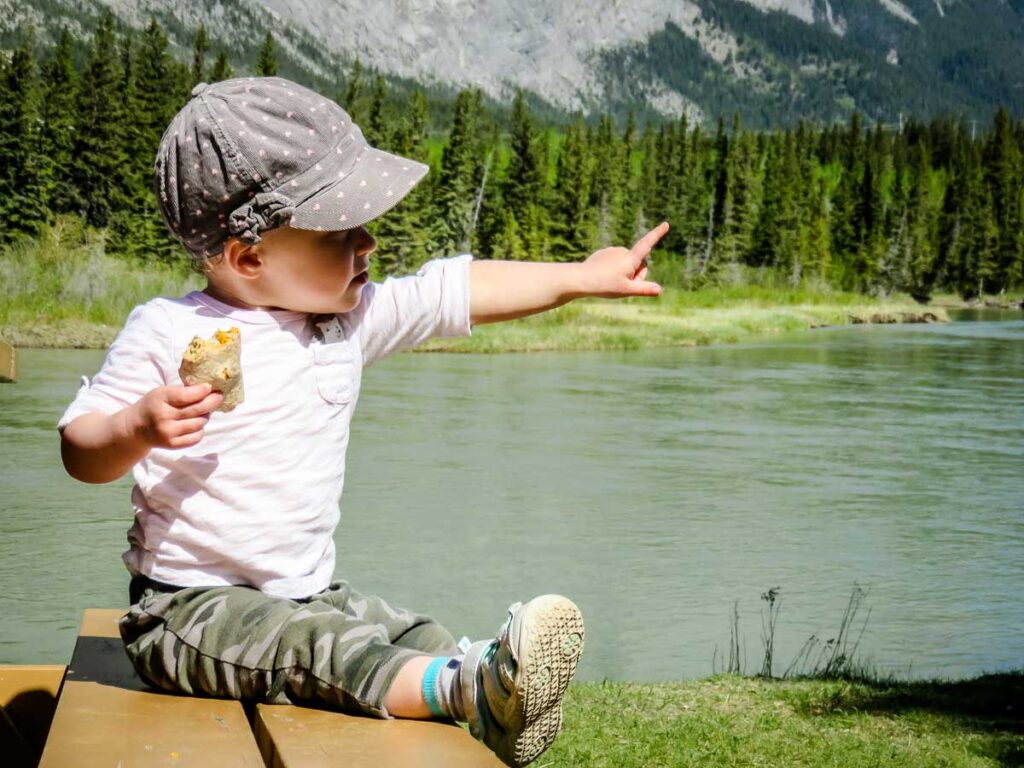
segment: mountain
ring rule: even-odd
[[[902,116],[952,113],[987,121],[999,103],[1024,114],[1024,0],[561,0],[397,0],[371,3],[343,0],[0,0],[0,41],[9,48],[19,24],[31,18],[44,40],[66,22],[77,36],[86,37],[107,7],[126,25],[141,28],[154,16],[168,31],[180,57],[189,57],[193,33],[204,22],[214,47],[228,50],[239,72],[249,71],[265,32],[271,30],[286,62],[281,73],[338,83],[356,56],[371,69],[440,89],[476,85],[496,100],[508,102],[515,87],[523,87],[555,109],[623,112],[628,108],[677,116],[682,110],[706,121],[738,111],[748,125],[761,126],[845,119],[855,109],[873,119],[895,122]]]

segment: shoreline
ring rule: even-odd
[[[753,304],[746,302],[723,306],[689,307],[653,302],[642,304],[621,300],[579,300],[539,315],[508,322],[476,326],[470,337],[434,338],[417,347],[416,352],[490,353],[548,351],[609,351],[678,346],[690,347],[743,341],[790,332],[845,325],[948,322],[947,305],[930,304],[918,306],[905,303],[825,304]],[[106,349],[120,330],[118,326],[71,319],[30,325],[12,323],[0,325],[0,338],[19,348],[60,349]]]
[[[505,323],[477,326],[470,337],[433,338],[416,348],[418,352],[478,353],[601,351],[618,351],[673,347],[694,347],[735,343],[820,328],[862,324],[918,323],[949,322],[945,308],[897,303],[853,304],[761,304],[745,302],[720,306],[698,307],[591,300],[563,306],[545,314]]]
[[[701,680],[661,683],[588,682],[571,684],[566,696],[564,729],[543,760],[543,765],[630,768],[654,765],[731,766],[794,765],[813,767],[873,768],[881,764],[920,768],[942,765],[951,768],[993,768],[1016,764],[1024,754],[1024,723],[1020,706],[1024,692],[1024,671],[1014,670],[961,679],[904,680],[879,678],[768,678],[718,674]]]

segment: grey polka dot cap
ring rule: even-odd
[[[277,77],[248,77],[195,85],[190,101],[174,117],[161,139],[155,162],[154,187],[165,224],[198,261],[220,253],[228,237],[235,236],[252,245],[261,241],[260,232],[282,225],[309,230],[339,230],[353,228],[380,216],[400,201],[429,170],[428,165],[371,147],[345,110],[331,100],[293,82]]]

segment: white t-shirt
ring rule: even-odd
[[[329,586],[335,567],[334,531],[339,521],[349,428],[359,393],[362,369],[391,353],[413,347],[433,336],[471,336],[469,293],[469,253],[429,262],[415,275],[365,284],[359,305],[350,312],[328,317],[297,312],[238,309],[197,291],[178,299],[157,298],[135,308],[110,348],[100,371],[82,386],[58,423],[59,429],[86,412],[114,413],[133,403],[154,387],[182,384],[178,369],[184,350],[195,335],[208,339],[217,329],[240,328],[244,402],[230,412],[213,412],[199,444],[185,449],[154,449],[133,468],[135,483],[132,493],[135,520],[127,535],[131,547],[122,556],[130,572],[180,586],[251,585],[273,595],[304,598]]]

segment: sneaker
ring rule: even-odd
[[[532,761],[550,746],[559,731],[562,721],[562,698],[581,655],[584,637],[583,619],[578,608],[570,599],[557,595],[543,595],[523,604],[510,605],[508,617],[495,640],[474,642],[466,652],[459,675],[470,732],[486,744],[508,766],[522,766]]]

